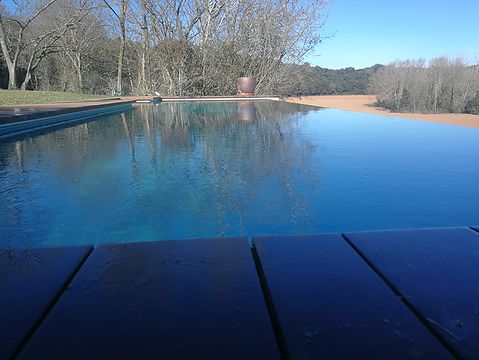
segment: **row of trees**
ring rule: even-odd
[[[378,99],[378,105],[394,111],[404,112],[437,113],[447,112],[454,113],[479,113],[479,65],[469,66],[462,58],[450,59],[442,57],[433,59],[428,64],[424,59],[416,60],[397,61],[380,69],[372,75],[370,85],[370,93],[377,95]]]
[[[146,94],[154,91],[175,95],[231,94],[236,92],[235,77],[240,76],[256,76],[258,80],[258,93],[278,92],[284,85],[293,64],[297,63],[321,41],[321,32],[325,19],[327,0],[16,0],[6,3],[0,0],[0,29],[1,61],[8,88],[82,91],[90,93],[123,93]]]

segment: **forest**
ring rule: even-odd
[[[328,69],[306,63],[302,65],[295,65],[291,66],[292,70],[289,77],[290,81],[289,86],[283,89],[283,95],[294,96],[319,95],[363,95],[368,94],[368,89],[371,76],[384,66],[377,64],[371,67],[361,69],[357,69],[350,67],[342,69]]]
[[[464,59],[440,57],[427,62],[423,59],[398,61],[381,68],[371,76],[369,93],[377,95],[377,105],[398,112],[429,113],[466,113],[479,114],[479,65],[468,65]]]
[[[305,56],[313,53],[321,42],[329,37],[324,28],[328,13],[328,0],[0,0],[0,89],[41,90],[110,95],[144,95],[156,93],[163,95],[234,95],[237,91],[236,76],[255,76],[257,80],[256,94],[273,94],[287,96],[326,95],[353,95],[372,94],[378,96],[378,105],[393,111],[436,113],[440,112],[479,113],[479,66],[471,66],[462,59],[437,58],[427,62],[423,59],[399,61],[384,66],[379,64],[363,69],[348,68],[333,70],[304,63]]]
[[[237,90],[235,79],[239,76],[257,76],[257,94],[284,93],[290,85],[289,76],[298,63],[322,41],[322,32],[327,12],[328,0],[22,0],[0,1],[1,84],[3,88],[19,89],[69,91],[96,94],[150,94],[154,92],[171,95],[219,95],[234,94]]]

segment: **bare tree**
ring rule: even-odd
[[[320,32],[324,23],[327,1],[313,1],[281,0],[260,2],[253,0],[195,0],[193,1],[172,1],[157,4],[153,9],[154,19],[153,30],[157,43],[154,53],[162,68],[157,71],[158,76],[163,76],[163,83],[169,85],[164,89],[168,92],[181,93],[185,87],[196,94],[206,94],[235,93],[236,87],[234,80],[239,75],[257,76],[259,94],[277,90],[279,82],[283,81],[287,63],[300,61],[317,44],[321,41]]]
[[[144,94],[150,94],[152,91],[152,81],[151,77],[152,69],[150,29],[152,2],[151,0],[133,0],[130,4],[130,20],[129,37],[131,41],[131,48],[139,60],[134,61],[133,67],[137,65],[136,85],[131,86],[137,93]]]
[[[370,92],[376,95],[379,105],[394,111],[431,112],[435,113],[442,112],[450,112],[461,113],[465,111],[468,104],[479,95],[479,68],[474,66],[468,66],[462,58],[450,59],[442,57],[431,60],[427,67],[424,60],[414,60],[399,61],[382,68],[371,77]]]
[[[149,30],[148,25],[148,0],[140,0],[141,12],[141,25],[142,39],[140,67],[139,86],[140,91],[144,93],[150,94],[152,90],[151,87],[151,67]]]
[[[54,26],[60,28],[66,23],[71,23],[71,19],[76,19],[75,26],[67,26],[64,31],[60,34],[58,41],[59,48],[66,56],[72,65],[76,76],[77,85],[76,90],[82,92],[84,88],[84,74],[97,58],[96,54],[103,53],[101,48],[104,43],[105,38],[105,34],[102,21],[95,12],[95,7],[93,1],[84,1],[77,3],[70,1],[68,7],[63,6],[49,16],[48,22]]]
[[[45,88],[62,90],[95,91],[110,92],[146,94],[155,91],[176,95],[236,94],[235,78],[244,75],[258,77],[258,93],[278,92],[283,89],[292,68],[321,41],[322,27],[326,18],[327,0],[75,0],[35,0],[34,7],[29,0],[16,0],[22,6],[8,14],[3,9],[0,15],[0,40],[4,61],[9,70],[11,88],[16,87],[15,70],[21,69],[26,76],[21,87]],[[117,52],[116,59],[102,54]],[[90,79],[90,85],[85,85],[85,78]]]
[[[0,42],[6,46],[2,45],[5,61],[9,70],[9,88],[16,88],[16,72],[19,65],[24,69],[25,76],[21,85],[21,89],[25,90],[29,84],[35,71],[43,60],[49,55],[62,51],[60,40],[65,34],[68,31],[76,26],[82,21],[85,3],[84,0],[77,1],[74,7],[69,0],[51,0],[45,3],[38,2],[36,11],[31,15],[27,15],[27,20],[21,21],[22,17],[28,14],[27,3],[14,2],[17,6],[17,13],[15,18],[11,17],[11,24],[15,25],[9,29],[16,32],[17,36],[15,39],[11,33],[7,40],[5,33],[5,22],[0,21]],[[59,15],[66,12],[69,16],[63,16],[59,21]]]
[[[0,44],[2,51],[3,57],[7,65],[9,76],[9,89],[17,89],[16,75],[19,57],[27,45],[24,40],[26,32],[35,20],[57,0],[50,0],[46,2],[38,1],[34,2],[26,0],[13,2],[16,6],[19,16],[15,17],[5,14],[5,10],[2,3],[2,8],[0,8]],[[39,39],[34,39],[33,42]]]
[[[120,41],[119,49],[118,54],[117,71],[116,94],[122,94],[122,88],[123,68],[125,56],[126,42],[126,35],[127,13],[128,8],[129,4],[129,0],[116,0],[118,1],[103,0],[114,16],[117,20],[119,25]]]

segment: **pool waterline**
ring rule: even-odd
[[[311,107],[273,101],[260,102],[163,104],[140,107],[127,112],[18,141],[0,143],[0,223],[2,248],[108,243],[225,236],[333,232],[444,226],[470,226],[479,220],[479,166],[475,157],[479,152],[479,130],[372,115]]]

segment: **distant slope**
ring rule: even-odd
[[[351,67],[337,70],[322,68],[318,66],[311,66],[307,63],[302,65],[292,65],[291,77],[289,83],[282,93],[292,96],[321,95],[363,95],[368,93],[368,87],[370,75],[384,66],[379,64],[363,69],[355,69]]]

